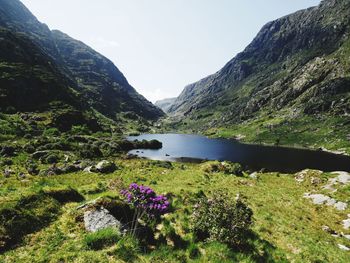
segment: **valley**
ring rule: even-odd
[[[216,73],[186,87],[178,97],[152,103],[139,94],[113,62],[86,44],[42,23],[18,0],[0,0],[0,262],[210,262],[349,262],[350,253],[350,2],[346,0],[324,0],[318,5],[278,19],[265,25],[248,47]]]

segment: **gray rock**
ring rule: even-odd
[[[304,193],[304,198],[312,199],[313,203],[317,205],[325,205],[332,206],[338,210],[342,211],[346,209],[347,208],[347,204],[343,202],[341,202],[329,197],[322,194],[312,194],[306,193],[305,195]]]
[[[119,231],[121,227],[121,223],[113,216],[109,213],[109,211],[102,207],[100,208],[92,211],[88,211],[84,213],[84,222],[86,230],[91,232],[95,232],[99,230],[111,227],[117,228]]]
[[[117,168],[117,167],[113,162],[109,162],[109,161],[104,160],[100,162],[95,166],[96,171],[102,173],[110,173],[114,172]]]
[[[92,173],[93,166],[89,166],[85,168],[84,169],[83,171],[88,173]]]
[[[258,173],[256,172],[253,173],[248,176],[252,179],[258,179]]]
[[[343,202],[336,202],[338,203],[334,204],[334,207],[338,210],[342,211],[346,210],[347,206],[347,204]]]
[[[350,251],[350,247],[349,249],[347,246],[340,244],[338,244],[338,246],[341,250]]]
[[[337,178],[336,176],[336,181],[342,184],[350,184],[350,174],[346,172],[336,171],[338,172],[331,173],[334,174],[338,174]]]
[[[350,217],[348,214],[348,219],[346,219],[342,221],[344,229],[350,229]]]

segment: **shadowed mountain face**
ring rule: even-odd
[[[311,115],[322,113],[327,113],[338,116],[347,116],[350,112],[350,0],[323,0],[319,6],[303,10],[269,23],[263,27],[256,37],[248,47],[229,62],[218,72],[186,87],[182,93],[169,109],[170,114],[183,118],[184,116],[190,118],[194,121],[202,116],[218,116],[212,125],[234,123],[253,118],[264,112],[273,113],[279,111],[284,111],[293,116]]]
[[[56,108],[69,107],[79,111],[93,109],[113,119],[120,113],[127,112],[132,112],[146,119],[156,119],[163,115],[162,111],[153,105],[140,95],[129,84],[123,75],[112,62],[81,42],[77,41],[58,31],[50,31],[46,25],[40,23],[19,0],[0,0],[0,111],[6,112],[17,111],[42,111]]]

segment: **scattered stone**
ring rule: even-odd
[[[110,173],[114,172],[117,168],[117,167],[113,162],[109,162],[109,161],[104,160],[100,162],[95,166],[96,171],[102,173]]]
[[[322,182],[322,181],[319,177],[323,172],[319,170],[316,170],[306,169],[304,170],[299,172],[295,174],[295,180],[300,183],[304,182],[308,177],[312,178],[310,180],[312,184],[318,184]]]
[[[345,235],[343,234],[342,236],[347,239],[350,240],[350,235]]]
[[[348,214],[348,219],[346,219],[342,221],[343,223],[344,230],[345,229],[350,229],[350,214]]]
[[[43,174],[47,176],[52,176],[61,174],[63,172],[55,165],[57,164],[52,164],[54,165],[51,165],[48,169],[43,171]]]
[[[317,185],[321,184],[322,182],[322,180],[318,177],[311,177],[311,181],[310,179],[311,184],[316,186]]]
[[[21,171],[18,175],[18,178],[21,179],[21,180],[26,178],[26,175],[22,172]]]
[[[329,227],[330,226],[322,226],[322,230],[332,235],[333,236],[339,236],[337,232]]]
[[[7,168],[5,168],[4,172],[4,176],[5,178],[9,178],[11,175],[12,173],[13,175],[13,171]]]
[[[346,209],[347,208],[347,204],[343,202],[338,202],[338,201],[334,199],[329,197],[322,194],[313,194],[305,193],[304,196],[304,198],[312,199],[313,203],[317,205],[324,205],[333,206],[338,210],[342,211]]]
[[[337,191],[334,186],[338,184],[342,184],[345,185],[350,184],[350,174],[346,172],[339,171],[331,173],[334,174],[338,175],[337,177],[329,179],[328,184],[322,188],[330,191],[335,192]]]
[[[84,215],[84,219],[85,227],[87,231],[94,232],[110,227],[116,227],[119,231],[121,227],[121,223],[113,216],[109,213],[109,211],[102,207],[99,209],[85,212]]]
[[[338,244],[338,246],[341,250],[350,251],[350,247],[349,249],[347,246],[340,244]]]
[[[346,210],[347,206],[347,204],[343,202],[336,202],[338,203],[334,204],[334,207],[338,210],[342,211]]]
[[[27,167],[27,171],[29,174],[34,176],[39,174],[40,172],[40,171],[36,165],[35,164],[31,164]]]
[[[239,135],[236,135],[232,138],[235,140],[240,141],[246,138],[246,136],[241,134],[237,134]]]
[[[62,173],[66,174],[67,173],[71,173],[76,172],[80,170],[81,170],[79,166],[78,165],[70,164],[66,164],[61,167],[58,168],[60,169]]]
[[[258,173],[256,172],[253,173],[248,176],[253,179],[258,179]]]
[[[335,178],[336,180],[336,182],[338,182],[342,184],[346,184],[344,185],[350,184],[350,174],[346,172],[338,171],[337,172],[333,172],[332,174],[336,174],[339,175]]]
[[[84,168],[83,172],[92,173],[93,166],[89,166],[85,168]]]

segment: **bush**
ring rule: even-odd
[[[161,149],[163,147],[162,142],[161,142],[157,140],[149,140],[151,141],[144,140],[140,141],[136,140],[132,143],[134,144],[134,148],[139,149]]]
[[[78,125],[76,126],[72,126],[71,130],[71,134],[80,135],[86,135],[91,133],[87,126],[85,125]]]
[[[49,154],[45,159],[43,162],[43,163],[48,164],[53,164],[59,162],[60,159],[59,156],[53,153],[54,154]]]
[[[241,165],[237,163],[228,162],[228,161],[223,162],[215,161],[209,161],[211,162],[207,162],[201,166],[204,172],[209,173],[222,172],[226,174],[233,174],[239,176],[243,175],[243,169]]]
[[[79,155],[81,158],[92,159],[98,158],[103,156],[103,154],[98,146],[94,145],[84,144],[79,150]]]
[[[56,128],[51,128],[44,130],[43,135],[44,136],[51,137],[55,136],[59,136],[60,134],[59,130]]]
[[[252,220],[253,212],[241,199],[233,200],[229,197],[227,193],[220,192],[216,192],[210,200],[206,197],[202,197],[196,205],[195,205],[192,217],[192,228],[194,236],[196,240],[209,240],[222,242],[234,247],[246,243],[246,238],[252,224]]]
[[[84,238],[84,242],[85,246],[89,248],[89,249],[98,250],[103,248],[109,246],[116,244],[120,238],[120,232],[115,228],[106,228],[101,230],[94,233],[90,233],[85,236]]]

